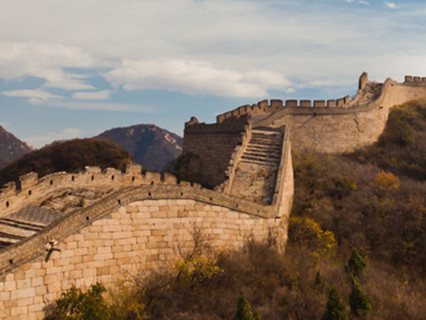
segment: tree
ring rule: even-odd
[[[96,283],[89,288],[85,293],[75,287],[71,287],[68,291],[62,293],[61,297],[55,301],[45,320],[104,320],[110,317],[107,303],[105,301],[102,295],[106,290],[102,284]]]
[[[356,248],[354,248],[346,266],[346,271],[357,277],[361,275],[366,266],[366,262],[364,258],[359,252]]]
[[[355,315],[356,316],[364,316],[370,313],[371,313],[372,309],[371,302],[367,294],[364,293],[360,287],[359,283],[357,281],[353,276],[352,279],[352,289],[349,298],[349,302],[351,309],[351,313]]]
[[[241,293],[237,303],[237,309],[236,314],[234,318],[234,320],[260,320],[260,317],[259,317],[256,312],[253,316],[250,305],[243,293]]]
[[[336,288],[333,287],[330,291],[328,300],[327,304],[327,308],[321,319],[322,320],[348,320],[348,319],[345,312],[345,307],[338,292]]]

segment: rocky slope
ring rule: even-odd
[[[151,124],[141,124],[133,126],[116,128],[103,132],[95,138],[101,138],[113,141],[120,146],[128,151],[134,159],[134,161],[153,171],[160,171],[172,160],[176,158],[181,154],[183,139],[179,136],[175,134]]]
[[[6,130],[0,125],[0,167],[4,166],[13,161],[19,158],[29,152],[33,149],[24,142],[20,140],[11,133]]]

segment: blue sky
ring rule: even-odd
[[[401,82],[405,74],[426,76],[426,1],[336,0],[267,0],[261,1],[229,0],[0,0],[0,125],[37,148],[58,139],[92,136],[113,127],[151,122],[182,135],[184,123],[194,114],[200,121],[213,122],[217,114],[243,104],[254,103],[262,99],[331,98],[355,93],[359,76],[364,70],[369,73],[370,79],[383,82],[388,76]]]

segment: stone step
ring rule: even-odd
[[[282,138],[282,137],[269,136],[259,135],[253,135],[249,138],[252,140],[256,139],[261,140],[270,141],[274,141],[281,142]]]
[[[281,150],[281,143],[264,143],[260,141],[253,141],[248,144],[248,147],[257,147],[261,148],[276,149]]]
[[[22,237],[28,237],[33,235],[39,231],[29,230],[23,229],[19,227],[11,226],[3,224],[0,224],[0,232],[1,234],[5,234],[13,236]]]
[[[282,133],[270,132],[262,131],[258,131],[254,130],[256,131],[252,131],[252,135],[260,135],[273,137],[277,137],[282,136]]]
[[[277,163],[277,161],[273,159],[270,159],[265,157],[257,156],[248,155],[244,155],[243,154],[242,159],[251,160],[259,161],[259,162],[267,164],[266,163],[278,164]]]
[[[22,229],[33,231],[40,231],[44,228],[43,227],[29,223],[24,223],[20,221],[16,221],[11,219],[0,219],[0,225],[4,225],[13,227],[17,228]]]
[[[264,149],[277,150],[281,150],[282,146],[281,144],[265,144],[257,142],[255,143],[249,143],[247,147],[259,148]]]
[[[246,151],[249,151],[247,152],[253,151],[258,152],[256,151],[263,152],[277,154],[281,154],[281,148],[274,148],[262,146],[257,146],[248,145]]]
[[[36,227],[43,228],[47,226],[45,223],[38,222],[25,220],[14,217],[13,218],[7,217],[3,218],[0,218],[0,221],[9,221],[18,223],[26,225],[28,225]]]
[[[278,131],[265,130],[253,129],[252,130],[252,134],[256,134],[273,135],[281,135],[282,137],[282,132]]]
[[[265,152],[253,151],[248,151],[243,154],[243,156],[252,156],[259,157],[272,160],[275,161],[279,160],[281,158],[279,154],[274,154]]]
[[[16,239],[0,236],[0,243],[3,244],[10,245],[16,243],[20,241],[20,239]]]
[[[249,159],[243,159],[242,158],[241,163],[251,164],[255,165],[268,167],[271,168],[278,168],[278,165],[275,163],[266,163],[262,161],[253,160]]]
[[[255,140],[270,141],[279,142],[281,141],[281,137],[273,137],[261,135],[252,135],[251,138],[251,140]]]
[[[274,136],[258,135],[252,135],[251,138],[254,139],[262,139],[266,140],[277,141],[281,139],[281,137],[279,136]]]

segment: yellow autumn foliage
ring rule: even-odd
[[[175,269],[178,273],[178,279],[186,283],[189,287],[194,288],[198,287],[202,282],[206,280],[214,277],[222,273],[224,271],[212,261],[203,255],[194,254],[187,258],[179,259],[175,265]]]
[[[384,191],[393,191],[398,189],[400,185],[399,182],[399,178],[391,173],[390,173],[382,171],[377,174],[375,181],[376,184],[379,188],[380,189]]]
[[[323,229],[317,222],[310,218],[306,217],[290,217],[289,233],[289,237],[293,242],[298,244],[307,248],[317,255],[325,255],[329,256],[333,255],[337,245],[333,232]]]

